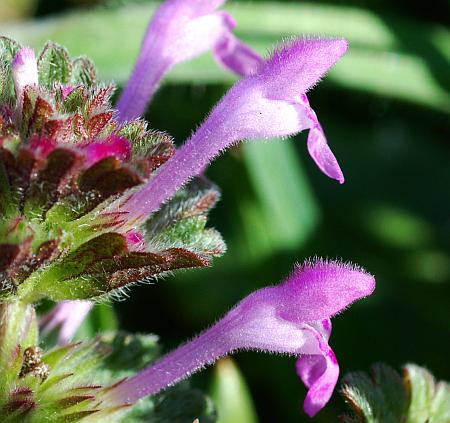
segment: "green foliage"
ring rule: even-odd
[[[78,57],[72,61],[72,73],[71,80],[72,84],[76,85],[81,84],[88,87],[93,86],[97,81],[97,72],[94,64],[89,58],[85,57]]]
[[[363,372],[351,373],[344,377],[344,384],[341,392],[344,398],[353,411],[354,415],[342,417],[342,422],[355,423],[421,423],[425,422],[434,423],[447,423],[450,418],[450,385],[446,382],[436,382],[432,374],[425,369],[413,364],[407,364],[404,368],[403,378],[392,368],[384,364],[377,364],[372,367],[372,372],[370,376]]]
[[[0,36],[0,103],[6,103],[12,100],[14,96],[14,84],[13,84],[11,68],[9,65],[12,61],[20,48],[19,44],[13,40],[3,36]]]
[[[169,391],[167,395],[155,401],[154,409],[154,413],[144,413],[138,414],[135,412],[131,413],[131,417],[135,416],[136,422],[144,423],[192,423],[197,417],[201,423],[214,423],[217,417],[214,406],[211,401],[207,398],[198,390],[187,390],[182,387],[178,387]]]
[[[74,344],[52,350],[45,354],[37,347],[38,342],[34,311],[32,307],[19,302],[5,302],[0,305],[0,313],[2,317],[2,335],[0,339],[2,355],[0,362],[0,407],[2,411],[2,422],[46,422],[75,421],[80,412],[84,417],[92,412],[92,402],[99,387],[91,385],[91,373],[108,351],[98,340],[82,345]],[[8,322],[4,321],[5,317],[9,317]]]
[[[215,423],[215,410],[210,400],[197,390],[190,390],[186,382],[155,397],[142,399],[135,407],[103,405],[102,396],[116,383],[126,377],[131,376],[155,360],[161,352],[155,335],[133,335],[122,332],[104,334],[96,340],[53,348],[43,353],[36,345],[38,340],[25,333],[32,327],[26,319],[20,304],[12,305],[8,315],[15,321],[9,324],[17,332],[0,339],[2,353],[0,379],[0,408],[2,412],[2,422],[41,423],[77,422],[101,422],[107,420],[113,422],[129,421],[135,423],[191,423],[196,418],[201,418],[202,423]],[[17,343],[7,345],[3,342],[16,338]]]
[[[253,423],[258,423],[258,419],[256,415],[255,409],[248,386],[238,367],[234,362],[232,358],[228,357],[218,361],[214,367],[214,375],[212,387],[212,396],[218,410],[218,423],[234,423],[238,422]]]
[[[132,375],[153,361],[160,355],[160,348],[158,344],[158,337],[155,335],[134,335],[124,332],[108,332],[102,335],[102,341],[109,345],[112,350],[111,354],[103,361],[101,369],[105,371],[107,375],[112,372],[119,379]]]
[[[450,421],[450,384],[444,381],[437,382],[431,373],[427,370],[414,364],[407,364],[405,367],[405,382],[409,385],[411,393],[411,400],[407,423],[420,423],[426,421],[430,423],[444,423]]]
[[[138,119],[134,121],[126,123],[123,127],[119,129],[118,134],[125,137],[131,141],[135,154],[141,157],[154,157],[153,166],[158,166],[160,162],[164,162],[174,154],[175,150],[172,137],[165,133],[153,130],[148,130],[147,124],[144,120]]]
[[[225,244],[218,232],[213,229],[205,229],[207,214],[219,199],[219,192],[216,186],[202,178],[197,178],[182,189],[166,204],[146,222],[146,235],[150,251],[165,248],[189,248],[202,256],[219,256],[225,252]]]

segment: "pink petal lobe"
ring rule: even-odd
[[[303,355],[297,361],[296,366],[297,372],[304,383],[309,389],[304,402],[304,409],[307,414],[312,417],[323,408],[330,399],[332,395],[339,376],[339,365],[333,352],[326,341],[318,334],[316,334],[320,349],[321,354],[309,355]]]
[[[337,160],[328,145],[326,137],[315,112],[310,105],[306,94],[301,96],[300,102],[304,105],[305,111],[311,123],[307,142],[307,146],[309,153],[321,171],[329,177],[338,181],[342,184],[345,180]]]
[[[292,294],[292,299],[283,309],[282,313],[287,319],[292,320],[300,319],[301,322],[321,321],[335,315],[356,301],[371,294],[375,288],[375,281],[374,277],[359,267],[336,261],[313,260],[295,268],[293,272],[279,288]]]
[[[86,166],[90,166],[107,157],[115,157],[123,161],[127,161],[131,159],[132,149],[130,142],[125,138],[117,135],[113,135],[104,140],[91,143],[86,147],[87,153]]]
[[[307,142],[307,146],[309,153],[322,172],[331,178],[337,180],[342,185],[345,181],[344,177],[336,158],[329,147],[324,133],[318,121],[310,130]]]

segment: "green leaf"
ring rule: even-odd
[[[181,388],[172,389],[167,395],[160,398],[155,401],[154,414],[149,416],[143,415],[140,420],[143,423],[191,423],[198,418],[203,423],[214,423],[217,417],[213,403],[200,391],[193,389],[189,390]]]
[[[148,125],[146,121],[139,119],[126,124],[120,129],[118,133],[130,140],[133,146],[133,153],[137,156],[144,158],[155,156],[154,163],[159,166],[166,160],[172,156],[175,151],[172,137],[166,133],[153,130],[148,130]]]
[[[43,361],[49,365],[50,367],[54,368],[68,355],[76,348],[77,348],[78,344],[71,343],[62,347],[57,347],[46,353],[43,357]]]
[[[153,361],[160,355],[160,348],[158,344],[158,338],[156,335],[136,334],[131,334],[123,331],[106,333],[101,336],[102,341],[111,347],[112,352],[102,364],[99,370],[108,374],[108,378],[112,376],[115,380],[119,380],[123,378],[134,374]]]
[[[385,405],[391,412],[395,420],[400,421],[402,417],[405,413],[408,407],[409,396],[404,388],[403,378],[392,368],[382,363],[378,363],[372,366],[372,378],[375,383],[383,393]]]
[[[344,379],[344,385],[341,392],[347,402],[354,410],[356,415],[359,417],[358,422],[375,423],[383,423],[378,417],[378,411],[383,412],[384,400],[382,393],[374,386],[368,375],[362,372],[355,372],[346,375]],[[385,423],[394,423],[394,421],[390,420]]]
[[[377,364],[372,367],[372,376],[362,372],[350,373],[344,377],[344,384],[341,392],[348,404],[354,412],[354,416],[345,416],[340,420],[344,422],[373,423],[396,423],[400,422],[409,423],[447,423],[450,418],[450,385],[445,382],[436,383],[432,374],[425,369],[413,364],[409,364],[404,367],[404,379],[395,370],[384,364]]]
[[[205,179],[196,178],[179,192],[146,222],[146,237],[149,247],[149,251],[157,251],[163,248],[179,248],[194,252],[208,259],[223,254],[226,249],[225,244],[220,234],[215,229],[206,229],[207,213],[216,204],[220,195],[217,187]]]
[[[80,57],[73,60],[72,64],[72,68],[71,83],[74,85],[82,84],[89,87],[95,84],[97,79],[97,72],[94,63],[88,58],[84,57]]]
[[[15,41],[4,36],[0,36],[0,103],[6,103],[10,101],[15,98],[14,84],[13,83],[11,69],[11,65],[10,65],[21,46]]]
[[[212,397],[217,407],[218,417],[217,423],[235,423],[239,422],[252,423],[257,423],[258,420],[249,389],[238,367],[231,358],[225,358],[217,362],[214,369],[214,376],[212,388]]]
[[[318,224],[319,211],[306,176],[303,171],[299,156],[296,152],[292,142],[272,140],[268,142],[260,141],[242,144],[243,155],[253,187],[257,195],[262,208],[262,224],[265,228],[264,232],[271,252],[282,248],[297,248],[306,241]],[[249,217],[248,221],[254,221],[254,217]]]
[[[114,233],[106,233],[90,240],[82,245],[74,251],[68,254],[62,259],[55,262],[46,269],[34,273],[21,288],[24,296],[30,293],[33,296],[43,296],[47,294],[48,298],[57,301],[68,299],[85,299],[101,295],[107,292],[108,286],[107,274],[100,280],[90,274],[89,270],[100,262],[125,253],[127,250],[126,240],[121,235]]]
[[[70,81],[72,69],[72,63],[66,48],[52,42],[47,42],[44,47],[38,59],[38,67],[39,83],[47,87],[51,87],[56,82],[64,84],[68,84]]]
[[[436,423],[446,423],[450,421],[450,384],[443,382],[436,382],[432,374],[427,370],[414,364],[407,364],[405,367],[405,375],[406,381],[410,388],[411,392],[411,404],[409,409],[407,423],[421,423],[425,422]]]

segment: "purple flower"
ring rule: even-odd
[[[93,306],[93,303],[89,301],[62,301],[55,306],[52,310],[41,318],[39,322],[41,333],[44,336],[54,329],[58,327],[60,328],[58,336],[58,344],[63,345],[71,341],[77,330]]]
[[[111,205],[109,210],[128,212],[128,223],[137,224],[159,208],[162,204],[173,196],[177,190],[191,178],[201,173],[211,160],[228,147],[244,139],[266,139],[293,135],[305,129],[311,128],[308,143],[309,151],[321,170],[329,176],[343,182],[344,178],[337,162],[327,143],[314,111],[310,107],[305,94],[347,50],[347,41],[342,39],[297,39],[281,47],[265,62],[261,62],[256,71],[239,82],[226,94],[199,128],[147,184],[125,200],[118,200]]]
[[[163,357],[135,376],[122,382],[106,392],[104,400],[106,404],[114,406],[132,403],[143,397],[154,394],[176,383],[220,358],[240,350],[254,350],[288,354],[298,356],[297,372],[309,390],[305,400],[304,407],[307,414],[313,416],[327,403],[331,396],[337,381],[339,369],[335,356],[328,343],[331,330],[330,318],[346,308],[355,301],[372,293],[375,287],[374,277],[357,267],[333,261],[316,260],[304,264],[295,268],[294,272],[282,284],[261,289],[251,294],[239,303],[217,323],[192,340]]]
[[[338,163],[329,147],[323,130],[319,122],[316,114],[310,105],[306,94],[301,94],[298,105],[304,108],[304,113],[309,117],[309,132],[307,144],[309,153],[316,163],[319,168],[328,176],[339,181],[342,185],[344,181],[344,177]],[[264,66],[264,59],[230,33],[221,44],[216,47],[215,51],[215,55],[218,61],[235,73],[241,76],[248,76],[258,72]]]
[[[190,59],[218,46],[223,46],[230,37],[232,30],[236,24],[233,18],[227,12],[215,10],[225,2],[224,0],[166,0],[155,13],[147,29],[141,51],[129,82],[118,103],[119,120],[128,121],[142,116],[147,106],[165,74],[175,65]],[[220,60],[222,48],[219,47],[215,55]]]

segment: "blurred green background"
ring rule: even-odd
[[[450,106],[450,32],[445,26],[449,13],[447,0],[420,3],[382,0],[307,2],[231,2],[226,7],[238,20],[237,34],[261,52],[268,52],[273,44],[289,35],[310,34],[347,37],[350,42],[350,52],[309,96],[347,179],[343,187],[323,176],[306,153],[306,133],[290,141],[247,143],[223,155],[211,167],[207,175],[222,188],[223,198],[212,214],[210,224],[221,230],[230,250],[209,269],[186,272],[160,280],[156,285],[133,287],[128,300],[114,305],[120,326],[131,331],[159,333],[167,350],[209,325],[247,293],[259,287],[278,282],[289,273],[293,263],[315,255],[338,258],[361,264],[377,277],[376,293],[335,318],[331,343],[343,371],[366,370],[372,362],[383,361],[395,366],[410,361],[426,366],[440,378],[450,379],[449,311],[450,277],[450,168],[449,164]],[[123,84],[130,72],[146,26],[156,4],[145,0],[0,0],[0,32],[39,49],[48,38],[65,45],[72,55],[87,54],[97,62],[102,78]],[[193,383],[213,394],[222,413],[220,423],[289,422],[310,421],[300,409],[306,391],[294,372],[295,359],[245,352],[193,378]],[[216,66],[209,55],[174,69],[150,107],[147,117],[153,127],[170,132],[179,143],[188,136],[235,78]],[[83,334],[116,324],[111,306],[100,306],[83,328]],[[314,421],[331,422],[346,408],[338,394]]]

